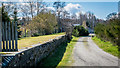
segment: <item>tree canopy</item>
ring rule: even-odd
[[[120,38],[120,20],[118,19],[113,20],[108,21],[108,23],[104,24],[106,23],[98,24],[95,28],[95,32],[96,36],[102,39],[103,40],[109,41],[113,43],[115,45],[120,45],[120,40],[119,42]]]
[[[42,35],[47,34],[45,35],[50,34],[51,34],[55,32],[56,29],[58,29],[57,26],[57,21],[55,15],[50,13],[51,12],[47,13],[41,13],[33,18],[31,22],[26,26],[27,28],[27,29],[31,30],[32,36],[37,35]]]

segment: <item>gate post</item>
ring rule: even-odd
[[[0,20],[0,53],[2,50],[2,22]]]
[[[2,52],[2,11],[0,11],[0,52]],[[0,4],[2,4],[1,1]],[[1,59],[1,58],[0,57],[0,59]]]
[[[2,39],[3,47],[2,51],[5,51],[5,26],[4,28],[5,23],[3,21],[2,24]]]
[[[0,52],[2,52],[2,20],[1,18],[0,21]],[[2,61],[2,56],[0,54],[0,60],[1,58],[0,63],[0,68],[2,67],[2,63],[1,65]],[[2,13],[0,11],[0,17],[2,18]]]

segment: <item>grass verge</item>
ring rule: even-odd
[[[55,51],[52,52],[52,54],[50,54],[47,58],[43,59],[39,64],[38,62],[38,66],[45,66],[46,68],[46,66],[50,68],[54,68],[64,66],[68,66],[73,62],[72,57],[73,50],[74,46],[78,39],[77,37],[73,37],[73,38],[70,42],[68,39],[68,41],[63,43],[58,47],[57,47]]]
[[[73,55],[73,50],[74,46],[79,38],[80,37],[74,37],[73,35],[73,38],[70,43],[69,42],[66,48],[66,50],[62,59],[58,65],[57,67],[62,66],[68,66],[72,65],[73,61],[74,63],[72,56],[73,58],[72,53]]]
[[[105,42],[101,40],[95,36],[95,37],[92,38],[93,41],[102,49],[106,52],[107,52],[113,55],[118,57],[119,55],[118,46],[113,46],[112,43],[108,42]]]
[[[39,44],[40,43],[41,44],[46,42],[59,36],[64,35],[66,34],[64,33],[56,33],[58,34],[47,35],[34,37],[30,37],[22,38],[19,40],[18,41],[18,49],[22,49],[24,47],[33,47],[31,45]]]

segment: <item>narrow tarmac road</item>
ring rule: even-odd
[[[91,37],[80,37],[76,44],[74,48],[73,57],[74,55],[74,59],[75,63],[74,61],[73,66],[118,66],[118,58],[112,55],[105,52],[101,49],[92,41]]]

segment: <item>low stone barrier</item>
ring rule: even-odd
[[[42,59],[46,57],[54,50],[55,50],[56,47],[60,46],[60,44],[67,41],[67,36],[65,35],[66,36],[61,36],[54,39],[50,41],[43,44],[38,45],[29,49],[22,51],[16,54],[15,55],[11,62],[6,66],[11,66],[15,67],[20,66],[36,66],[36,64],[42,60]]]

